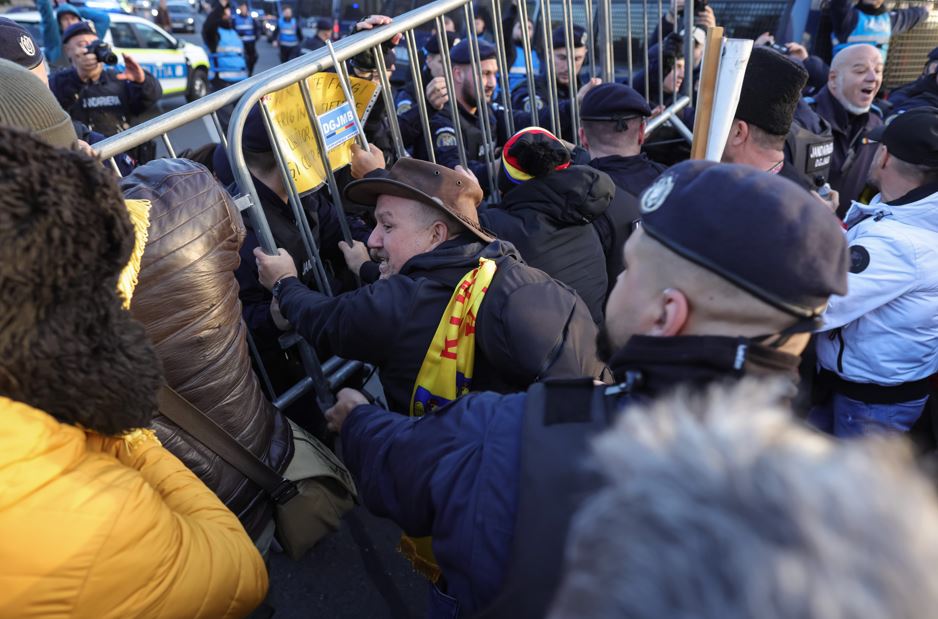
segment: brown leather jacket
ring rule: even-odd
[[[149,200],[151,204],[148,238],[131,307],[132,316],[143,323],[163,363],[168,384],[274,468],[282,473],[292,455],[292,435],[287,421],[266,401],[251,364],[234,272],[239,263],[239,249],[246,233],[239,213],[226,191],[203,166],[184,159],[158,159],[138,168],[120,183],[126,198]],[[160,415],[152,423],[162,444],[194,471],[239,518],[249,534],[256,539],[272,516],[272,503],[264,492],[226,462]]]

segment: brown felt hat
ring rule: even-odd
[[[477,208],[483,197],[483,191],[477,182],[447,167],[411,158],[404,158],[397,161],[384,176],[357,180],[346,186],[344,194],[347,199],[360,204],[375,206],[380,195],[390,195],[412,200],[438,208],[455,218],[479,238],[486,242],[495,241],[494,235],[482,228],[479,222]]]

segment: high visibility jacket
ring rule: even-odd
[[[47,617],[100,618],[111,617],[243,617],[265,598],[268,577],[262,559],[237,519],[206,486],[148,432],[136,432],[131,439],[107,438],[58,421],[48,414],[22,403],[0,397],[0,554],[0,617]]]
[[[236,82],[247,78],[247,67],[244,55],[244,45],[242,40],[234,29],[226,28],[218,28],[219,40],[214,57],[217,77],[228,82]]]
[[[298,28],[298,24],[295,18],[288,21],[282,18],[278,18],[278,28],[279,32],[278,39],[280,45],[290,47],[295,46],[299,43]]]
[[[834,46],[833,50],[834,56],[848,46],[859,44],[868,44],[872,45],[880,50],[885,61],[888,51],[892,28],[890,14],[886,12],[876,15],[857,11],[857,21],[856,25],[843,42],[833,37]]]
[[[250,14],[245,16],[238,14],[233,17],[235,29],[243,42],[256,42],[256,23]]]

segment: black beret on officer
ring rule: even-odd
[[[798,63],[767,47],[758,46],[753,49],[746,70],[735,117],[756,126],[772,135],[788,135],[796,108],[808,79],[808,72]]]
[[[651,115],[651,110],[647,100],[631,87],[623,84],[613,82],[601,84],[591,89],[584,97],[580,112],[580,117],[582,121],[616,122],[615,131],[624,131],[628,129],[627,121],[636,118],[644,118]]]
[[[649,236],[680,256],[712,272],[771,306],[797,318],[803,330],[812,330],[832,294],[842,295],[847,293],[847,273],[850,262],[843,230],[835,214],[809,193],[791,181],[748,166],[693,160],[675,165],[660,176],[642,195],[640,200],[642,229]]]
[[[867,136],[868,140],[884,144],[889,154],[907,163],[938,169],[938,107],[923,107],[910,110],[892,117],[885,124],[871,131]]]
[[[471,64],[470,39],[464,39],[453,47],[451,53],[451,61],[455,64]],[[494,45],[480,38],[478,42],[479,45],[480,61],[483,61],[496,58],[496,49]]]
[[[28,30],[16,22],[4,17],[0,17],[0,58],[8,60],[30,70],[42,63],[43,59],[43,54],[39,45]]]
[[[440,54],[439,38],[435,35],[431,35],[427,42],[423,50],[428,54]],[[458,38],[456,34],[448,31],[445,34],[450,51],[456,45]]]
[[[587,46],[587,33],[586,29],[578,25],[573,25],[573,44],[574,48],[582,48]],[[559,26],[553,30],[552,37],[552,44],[555,49],[566,48],[566,38],[564,26]]]

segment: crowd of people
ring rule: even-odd
[[[115,159],[121,178],[98,156],[93,144],[124,129],[161,95],[158,81],[126,55],[120,73],[101,59],[106,15],[42,0],[42,45],[21,25],[0,16],[0,240],[0,423],[0,616],[269,617],[267,560],[274,551],[302,558],[357,503],[401,528],[400,552],[427,582],[429,617],[651,617],[921,618],[938,605],[938,504],[933,477],[908,438],[929,424],[938,358],[938,47],[926,57],[921,77],[888,93],[881,88],[889,39],[926,18],[924,9],[884,10],[881,0],[831,4],[834,54],[828,60],[764,34],[752,49],[720,162],[693,160],[676,124],[648,124],[681,94],[686,62],[699,72],[706,33],[720,18],[703,2],[688,33],[678,0],[657,25],[647,67],[607,84],[585,70],[593,35],[582,27],[552,29],[550,53],[535,44],[535,27],[512,2],[499,17],[480,5],[473,32],[432,32],[422,44],[418,80],[375,102],[364,125],[368,146],[352,145],[351,165],[335,172],[335,185],[295,196],[280,166],[260,107],[249,110],[241,146],[252,187],[233,173],[226,146],[213,144],[163,159],[147,143]],[[201,36],[213,54],[240,44],[247,74],[254,72],[260,33],[247,5],[220,3],[206,17]],[[326,45],[334,28],[324,19],[309,38],[286,4],[273,34],[282,63]],[[376,54],[370,50],[348,60],[349,76],[381,83]],[[334,357],[361,363],[330,389],[321,370]],[[395,23],[377,14],[359,21],[349,35]],[[392,70],[399,34],[376,48]],[[495,18],[509,37],[500,51],[490,31]],[[258,200],[243,216],[234,200],[248,193]],[[693,128],[695,101],[674,117]],[[268,229],[278,250],[265,252],[261,240]]]

